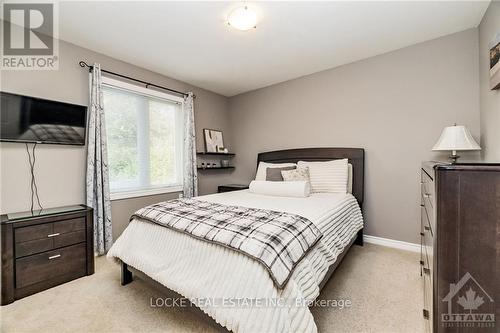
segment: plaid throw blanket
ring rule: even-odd
[[[320,239],[322,235],[320,231],[311,221],[298,215],[275,211],[217,204],[193,199],[178,199],[151,205],[137,211],[131,218],[137,217],[190,235],[199,239],[218,244],[237,251],[256,260],[264,265],[277,287],[281,289],[286,285],[296,265]]]

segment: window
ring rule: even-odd
[[[182,108],[183,99],[178,97],[115,80],[103,77],[103,98],[107,137],[109,174],[111,199],[116,199],[178,191],[182,189],[182,151],[183,133]]]

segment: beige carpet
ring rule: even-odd
[[[183,308],[150,308],[150,296],[160,296],[157,292],[138,280],[124,287],[120,286],[119,266],[102,257],[96,260],[96,274],[82,278],[23,299],[7,306],[1,307],[1,332],[184,332],[218,332],[217,326],[194,312]],[[320,298],[325,299],[351,299],[352,306],[342,310],[331,308],[312,308],[319,332],[423,332],[422,305],[422,289],[419,272],[418,254],[368,244],[363,247],[354,246],[323,291]]]

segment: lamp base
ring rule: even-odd
[[[452,162],[450,163],[455,164],[456,164],[459,157],[460,159],[460,156],[455,153],[457,152],[453,152],[449,157],[450,158]]]

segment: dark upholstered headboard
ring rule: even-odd
[[[293,149],[274,151],[259,153],[257,163],[261,162],[278,163],[295,163],[301,160],[306,161],[326,161],[347,158],[353,167],[353,176],[352,193],[356,198],[361,207],[363,202],[364,192],[364,149],[360,148],[301,148],[299,149]]]

